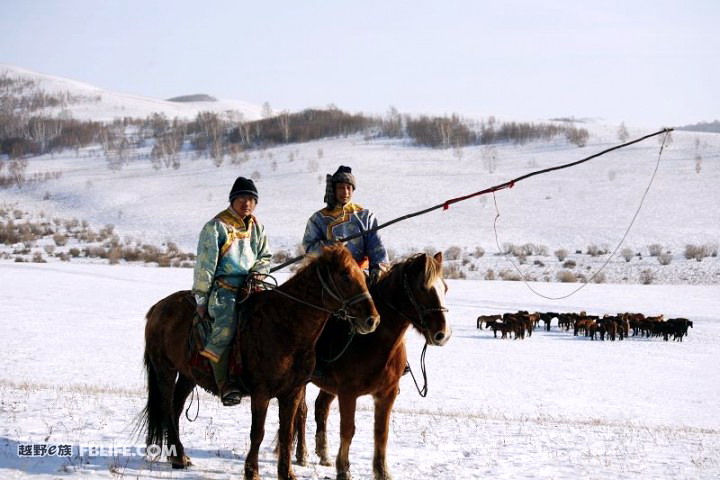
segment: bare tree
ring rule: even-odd
[[[623,121],[618,129],[617,134],[618,140],[622,143],[626,143],[629,138],[629,133]]]
[[[273,116],[273,111],[271,107],[269,101],[268,103],[267,101],[263,103],[261,112],[261,116],[264,120]]]
[[[278,119],[285,143],[288,143],[290,134],[290,124],[289,120],[290,116],[288,110],[284,110],[279,114]]]
[[[486,145],[482,147],[481,156],[483,164],[488,171],[488,173],[494,173],[496,169],[497,165],[497,148],[493,145]]]

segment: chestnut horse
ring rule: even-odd
[[[350,478],[349,448],[355,431],[355,413],[357,397],[369,394],[373,396],[375,405],[373,470],[375,478],[391,479],[386,462],[386,449],[391,411],[399,389],[399,383],[407,362],[404,335],[410,324],[424,336],[427,344],[441,346],[449,340],[451,331],[445,315],[444,299],[447,287],[442,278],[442,253],[431,257],[422,253],[393,266],[370,291],[382,320],[376,331],[361,337],[354,337],[340,357],[323,368],[323,376],[310,379],[321,389],[315,403],[316,437],[316,451],[322,465],[332,465],[328,456],[326,426],[331,403],[335,397],[339,397],[341,443],[336,460],[337,478]],[[306,463],[305,425],[308,405],[302,400],[295,421],[298,439],[296,458],[301,465]]]
[[[280,424],[278,478],[295,479],[290,463],[293,421],[306,384],[315,366],[315,345],[330,315],[336,312],[351,316],[358,333],[369,333],[377,327],[379,315],[367,290],[364,276],[345,247],[324,248],[322,255],[310,261],[285,283],[274,289],[251,295],[247,309],[253,313],[239,329],[239,342],[241,346],[244,383],[250,391],[252,418],[250,448],[245,461],[245,479],[259,479],[258,454],[264,435],[264,427],[269,400],[278,398]],[[211,372],[202,378],[191,368],[189,339],[196,307],[188,290],[173,294],[155,304],[148,312],[145,333],[146,345],[144,359],[147,376],[148,400],[140,421],[148,428],[147,443],[161,445],[167,436],[167,444],[176,451],[169,459],[175,469],[192,465],[179,438],[179,419],[185,400],[196,384],[215,394],[218,390]]]

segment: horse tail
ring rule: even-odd
[[[144,366],[146,371],[147,383],[147,403],[141,414],[141,419],[142,425],[147,431],[146,444],[162,446],[164,441],[166,428],[164,423],[162,403],[162,395],[158,383],[158,377],[157,372],[151,361],[147,348],[144,355]]]

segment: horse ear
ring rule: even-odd
[[[442,256],[442,252],[437,252],[434,256],[433,258],[440,264],[442,264],[442,260],[443,260]]]

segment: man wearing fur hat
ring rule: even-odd
[[[204,319],[208,314],[214,319],[211,333],[204,348],[200,354],[210,359],[221,399],[224,405],[238,404],[242,396],[240,389],[228,383],[229,346],[236,332],[235,305],[237,293],[249,275],[254,273],[262,275],[269,272],[271,254],[264,228],[253,215],[258,199],[258,193],[253,180],[238,176],[229,194],[230,206],[204,225],[199,238],[192,291],[197,303],[197,313]]]
[[[308,221],[303,239],[303,247],[307,253],[320,253],[323,246],[357,233],[364,234],[345,243],[347,247],[360,267],[369,270],[370,282],[375,283],[388,264],[388,255],[379,235],[376,231],[367,232],[378,225],[377,219],[369,210],[350,201],[356,188],[356,181],[350,167],[340,166],[332,176],[328,175],[326,179],[326,193],[325,197],[326,207],[313,214]]]

